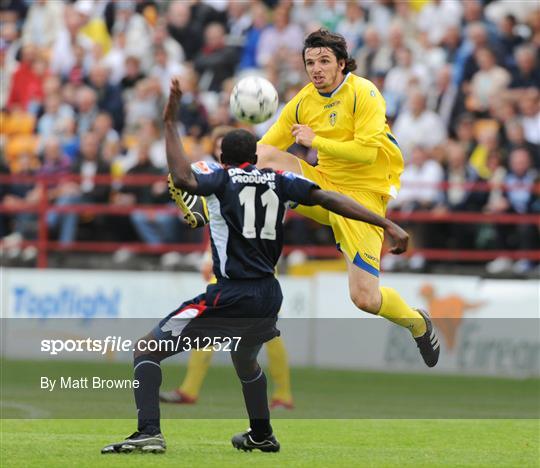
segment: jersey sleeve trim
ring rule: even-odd
[[[396,139],[391,133],[387,133],[387,136],[391,142],[395,144],[399,149],[400,147]]]
[[[209,174],[223,169],[222,165],[216,162],[207,162],[201,160],[191,164],[192,171],[197,174]]]
[[[299,124],[299,108],[301,103],[303,99],[302,97],[297,104],[296,106],[295,115],[296,122]]]

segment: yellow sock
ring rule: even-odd
[[[409,329],[415,338],[424,335],[427,329],[424,318],[418,312],[410,307],[394,289],[386,287],[381,287],[382,303],[378,315],[383,317],[405,328]]]
[[[201,350],[192,350],[190,356],[186,374],[179,390],[186,395],[193,398],[198,398],[199,393],[207,373],[212,358],[213,352],[212,350],[205,351]]]
[[[290,382],[290,373],[287,352],[281,337],[277,337],[265,343],[269,362],[269,371],[274,384],[274,389],[272,397],[274,399],[280,400],[286,403],[292,403],[292,396]]]
[[[315,206],[310,206],[298,205],[294,210],[298,213],[302,214],[302,215],[314,220],[320,224],[326,225],[330,225],[329,215],[329,211],[322,207],[317,205]]]

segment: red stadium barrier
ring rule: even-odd
[[[33,183],[44,182],[48,184],[70,181],[75,182],[80,182],[82,178],[80,175],[72,174],[46,174],[38,175],[16,174],[0,174],[0,183],[4,184],[25,183]],[[143,185],[155,182],[166,181],[165,176],[161,175],[139,174],[126,174],[114,176],[102,174],[104,175],[94,175],[92,179],[94,183],[99,184]],[[478,192],[489,192],[495,185],[488,182],[446,182],[434,183],[420,182],[415,183],[415,187],[422,188],[437,188],[443,190],[456,187],[467,190]],[[518,189],[524,187],[529,187],[529,184],[516,183],[512,184],[496,184],[497,188],[504,190]],[[533,189],[536,193],[540,193],[540,181],[533,185]]]
[[[142,243],[108,242],[76,242],[65,244],[48,240],[47,213],[52,212],[116,216],[129,214],[135,211],[146,211],[154,213],[179,213],[175,206],[151,205],[131,205],[83,204],[64,206],[56,206],[48,202],[45,189],[38,204],[23,203],[17,206],[0,206],[0,213],[10,214],[21,213],[36,213],[38,217],[38,241],[24,241],[21,246],[36,246],[38,250],[38,268],[47,267],[47,252],[60,251],[110,253],[124,247],[135,253],[159,254],[174,251],[185,253],[205,250],[208,242],[208,232],[201,243],[191,244],[165,244],[153,246]],[[405,222],[481,224],[534,224],[540,226],[540,215],[504,214],[465,212],[449,212],[441,213],[426,211],[407,212],[389,211],[387,217],[398,222]],[[409,255],[420,253],[428,260],[436,260],[469,262],[488,261],[500,256],[516,259],[525,258],[532,260],[540,260],[540,252],[528,250],[511,251],[489,250],[477,250],[411,249]],[[7,175],[1,174],[0,179],[1,184],[41,184],[45,187],[56,183],[68,181],[80,182],[81,177],[76,175],[37,176],[23,175]],[[93,178],[95,184],[132,185],[143,185],[165,181],[164,176],[148,175],[126,175],[118,177],[112,177],[108,175],[98,175]],[[289,245],[284,248],[285,255],[294,250],[302,250],[306,255],[327,258],[334,258],[340,255],[334,246],[306,245]],[[487,183],[465,184],[456,185],[472,190],[483,191],[490,190],[491,186]],[[445,183],[436,185],[442,190],[455,186],[456,184]],[[302,216],[289,210],[288,219]],[[519,187],[513,186],[505,189],[514,189]]]
[[[386,215],[395,222],[462,223],[470,223],[477,224],[481,223],[498,224],[540,224],[540,216],[533,214],[504,214],[465,212],[436,213],[428,211],[402,212],[389,210]],[[173,214],[178,213],[178,209],[172,206],[150,205],[141,205],[121,206],[98,204],[78,204],[80,205],[61,206],[47,205],[46,212],[71,213],[85,213],[101,215],[128,215],[133,212],[138,211],[157,213],[168,213]],[[41,204],[22,204],[16,207],[0,206],[0,213],[15,213],[19,212],[40,213],[42,209]],[[289,211],[287,215],[291,218],[303,218],[305,217],[293,211]]]

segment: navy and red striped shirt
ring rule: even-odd
[[[217,278],[243,279],[254,279],[273,275],[283,244],[283,223],[288,201],[304,205],[312,205],[310,191],[319,187],[307,179],[289,172],[277,172],[270,169],[259,169],[247,163],[240,166],[225,166],[215,163],[197,162],[192,167],[198,186],[194,193],[206,197],[210,218],[210,229],[214,271]]]

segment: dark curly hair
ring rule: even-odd
[[[257,161],[256,148],[257,150],[257,139],[253,134],[243,129],[236,129],[227,133],[223,138],[221,145],[222,154],[220,159],[223,164],[231,165],[235,166],[247,162],[255,165]]]
[[[345,38],[341,35],[336,33],[333,33],[325,29],[319,29],[306,37],[303,48],[302,55],[305,65],[305,55],[306,49],[313,48],[330,48],[338,60],[345,60],[345,66],[343,70],[343,74],[354,71],[357,67],[355,60],[350,57],[347,50],[347,46]]]

